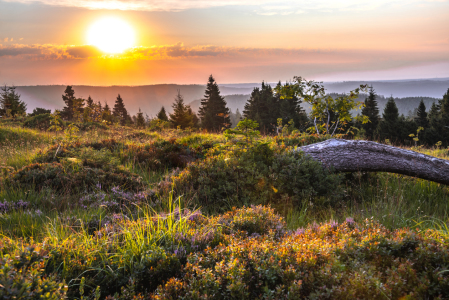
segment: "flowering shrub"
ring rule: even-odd
[[[267,234],[272,232],[279,236],[284,232],[285,224],[284,220],[269,207],[260,206],[254,206],[254,205],[248,208],[244,207],[239,209],[236,208],[222,215],[217,218],[217,223],[224,226],[224,232],[229,233],[242,231],[251,236],[258,236]]]
[[[266,235],[250,239],[234,236],[228,244],[206,249],[203,253],[195,253],[189,256],[185,269],[185,275],[181,278],[173,278],[158,288],[152,296],[153,299],[301,299],[305,298],[320,299],[384,299],[413,298],[424,299],[429,298],[446,299],[449,295],[449,275],[446,270],[449,260],[447,239],[443,237],[435,238],[430,236],[432,232],[422,233],[413,232],[407,229],[390,231],[376,223],[370,222],[360,225],[346,222],[340,224],[332,223],[316,225],[284,235],[280,240],[275,240]]]
[[[21,250],[32,246],[23,241],[14,243],[4,237],[0,243],[0,284],[9,289],[0,289],[6,295],[17,295],[22,289],[34,294],[44,290],[46,295],[64,298],[66,290],[63,279],[68,283],[67,297],[80,298],[79,285],[81,278],[85,278],[83,289],[86,295],[93,294],[98,285],[103,298],[108,295],[107,299],[356,299],[411,298],[415,299],[447,299],[449,295],[449,248],[448,237],[431,230],[423,232],[408,229],[390,230],[371,220],[359,223],[350,218],[340,224],[334,221],[313,225],[293,231],[287,231],[283,220],[271,208],[255,206],[248,208],[234,209],[226,214],[206,219],[200,212],[175,209],[170,212],[132,221],[121,215],[113,215],[108,223],[98,230],[90,237],[79,235],[55,242],[48,239],[31,250]]]
[[[41,272],[45,265],[45,252],[37,248],[29,247],[17,256],[7,254],[0,257],[0,299],[36,299],[57,300],[66,298],[67,288],[64,282],[59,280],[55,274],[45,275]]]
[[[24,201],[20,199],[19,201],[15,202],[7,202],[5,199],[4,202],[2,202],[0,200],[0,214],[5,214],[9,212],[18,210],[22,210],[22,211],[27,209],[29,205],[29,202]]]

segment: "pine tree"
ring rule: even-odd
[[[130,116],[129,116],[124,104],[124,102],[120,95],[121,94],[118,94],[113,110],[112,115],[119,120],[121,125],[124,126],[128,121],[129,123]]]
[[[205,129],[209,131],[220,131],[230,127],[230,119],[229,115],[230,113],[229,108],[226,107],[226,102],[220,94],[219,88],[212,75],[210,75],[205,93],[204,99],[201,100],[201,106],[199,109],[199,115],[201,122],[201,126]]]
[[[26,103],[20,100],[20,95],[16,93],[15,86],[9,87],[5,85],[1,88],[0,97],[0,115],[9,115],[13,117],[26,113]]]
[[[234,128],[236,127],[238,123],[242,120],[242,116],[238,108],[237,108],[235,113],[232,112],[230,108],[230,113],[231,127]]]
[[[379,123],[377,130],[377,136],[382,140],[389,139],[392,143],[397,143],[399,138],[398,126],[399,118],[399,112],[395,101],[393,97],[390,97],[387,102],[383,112],[382,119]]]
[[[173,114],[169,114],[169,120],[176,129],[179,125],[183,129],[191,127],[191,128],[195,126],[195,121],[194,116],[196,116],[191,109],[190,106],[184,104],[184,100],[179,90],[178,89],[178,93],[172,106],[173,110]]]
[[[86,106],[92,109],[94,104],[94,102],[90,95],[89,95],[87,100],[86,101]]]
[[[375,132],[378,126],[379,120],[379,112],[376,99],[377,96],[372,86],[371,85],[369,92],[368,98],[365,99],[365,106],[362,110],[362,115],[367,116],[369,120],[369,122],[362,125],[362,126],[365,131],[366,137],[371,140],[374,139]]]
[[[63,101],[64,101],[66,106],[64,107],[63,107],[61,115],[64,119],[69,120],[69,121],[73,119],[73,112],[74,114],[73,106],[75,98],[74,93],[75,95],[75,92],[72,87],[73,86],[67,86],[62,97]]]
[[[422,98],[421,100],[417,110],[417,117],[415,121],[416,122],[418,126],[425,128],[425,129],[428,128],[429,124],[427,116],[426,108],[424,102]]]
[[[145,119],[142,112],[141,113],[141,109],[139,107],[139,112],[137,113],[136,122],[135,122],[137,127],[140,128],[146,127],[145,126]]]
[[[160,120],[164,121],[168,121],[168,117],[165,110],[164,106],[163,105],[161,109],[158,113],[156,117]]]

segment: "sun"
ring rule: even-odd
[[[133,28],[127,23],[119,18],[111,17],[107,17],[99,20],[92,24],[87,33],[87,40],[88,44],[96,46],[102,51],[106,53],[120,53],[129,48],[133,47],[135,42],[135,36]]]

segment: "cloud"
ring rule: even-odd
[[[427,3],[437,3],[448,2],[449,0],[398,0],[394,1],[388,0],[379,0],[375,1],[369,0],[348,0],[344,1],[326,0],[282,0],[278,1],[268,0],[231,0],[227,1],[223,0],[212,1],[200,0],[167,0],[163,1],[157,0],[114,0],[110,1],[102,0],[3,0],[8,2],[31,3],[39,2],[47,5],[73,7],[81,7],[91,9],[108,9],[158,11],[178,11],[197,8],[205,8],[227,6],[253,6],[257,7],[255,11],[260,14],[287,14],[299,11],[344,11],[349,10],[353,11],[366,10],[370,10],[389,5],[400,6]]]
[[[69,59],[83,59],[93,57],[98,57],[103,55],[98,49],[90,45],[76,46],[71,46],[47,44],[40,45],[38,44],[32,45],[15,44],[8,46],[4,46],[0,45],[0,57],[16,57],[35,60],[46,60]]]
[[[5,47],[5,46],[0,47],[0,57],[3,56],[20,56],[37,55],[41,54],[41,49],[38,48],[40,47],[21,45],[12,45],[14,46],[9,46]]]
[[[97,48],[93,46],[87,45],[83,45],[85,46],[75,46],[67,48],[66,51],[69,56],[75,58],[82,58],[97,57],[103,55],[101,51]]]
[[[298,64],[310,66],[320,66],[328,68],[345,65],[369,64],[386,66],[393,65],[409,64],[413,62],[424,62],[449,61],[449,55],[447,51],[431,52],[356,50],[338,49],[264,48],[234,47],[207,45],[201,45],[189,47],[180,42],[175,44],[149,47],[137,47],[129,49],[122,54],[108,55],[101,53],[97,48],[88,45],[78,46],[52,45],[22,45],[0,46],[0,59],[11,61],[46,61],[49,65],[62,60],[89,64],[89,61],[95,61],[106,66],[113,60],[115,65],[139,65],[149,63],[174,65],[179,64],[199,65],[220,63],[225,66],[247,66],[290,65]]]

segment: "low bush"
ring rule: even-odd
[[[28,117],[26,119],[23,123],[23,127],[34,129],[39,129],[45,131],[47,131],[50,126],[50,123],[51,117],[50,113],[46,113],[44,114],[40,114]]]
[[[46,275],[41,272],[45,266],[45,258],[46,252],[33,247],[29,247],[24,251],[17,255],[11,255],[7,254],[0,257],[0,299],[14,299],[57,300],[66,298],[67,290],[67,285],[54,274]]]
[[[407,229],[390,231],[376,223],[368,222],[360,226],[350,221],[339,224],[334,222],[312,226],[285,235],[280,239],[274,239],[269,235],[251,238],[234,236],[228,244],[206,249],[203,253],[195,253],[188,257],[184,277],[171,279],[157,289],[151,299],[342,299],[447,299],[449,295],[449,275],[447,271],[449,256],[447,245],[447,238],[435,239],[432,232],[418,233]]]
[[[184,170],[172,178],[174,189],[179,195],[183,195],[194,204],[201,206],[205,211],[223,211],[233,206],[243,206],[243,205],[276,203],[287,198],[294,204],[298,204],[304,199],[314,201],[316,197],[327,196],[338,196],[338,186],[341,181],[341,177],[322,167],[321,164],[297,152],[280,152],[276,153],[266,144],[259,144],[244,151],[234,152],[226,152],[213,156],[209,156],[204,159],[191,164]],[[161,184],[161,193],[170,191],[170,186]]]
[[[128,171],[117,168],[106,171],[101,169],[83,166],[78,160],[74,159],[68,161],[64,164],[54,162],[52,163],[37,163],[29,165],[11,174],[8,179],[9,183],[27,189],[33,189],[37,191],[44,189],[49,188],[59,193],[72,194],[76,192],[82,192],[86,190],[92,190],[98,183],[105,189],[110,189],[113,187],[118,186],[123,189],[137,191],[142,189],[142,184],[140,178],[136,175]]]
[[[37,294],[45,299],[80,298],[80,284],[84,295],[99,295],[101,299],[212,299],[400,299],[447,299],[449,295],[449,261],[448,236],[432,230],[424,231],[405,229],[389,230],[371,219],[357,224],[351,217],[339,224],[333,221],[288,231],[282,218],[269,207],[256,206],[248,208],[240,208],[209,219],[197,212],[175,209],[166,214],[154,215],[135,220],[128,220],[122,215],[114,215],[109,222],[90,235],[78,231],[61,240],[56,230],[40,246],[3,239],[0,245],[0,294],[5,295],[23,295],[31,299]]]

